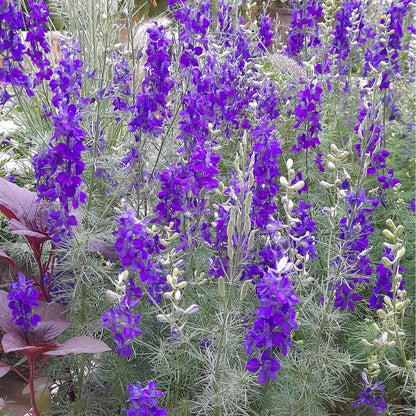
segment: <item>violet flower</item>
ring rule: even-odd
[[[359,394],[359,398],[353,403],[353,407],[357,408],[362,405],[372,406],[372,411],[373,415],[377,415],[379,412],[383,414],[387,408],[387,404],[384,400],[382,394],[384,392],[385,388],[381,381],[377,381],[371,384],[366,375],[362,373],[361,376],[363,380],[359,383],[362,384],[364,388]]]
[[[6,86],[10,84],[20,88],[24,88],[29,96],[35,95],[31,89],[31,83],[29,78],[24,72],[23,64],[26,48],[21,39],[19,34],[24,28],[24,16],[19,10],[19,6],[17,0],[0,0],[0,54],[2,57],[2,63],[0,69],[0,83],[4,83],[5,85],[1,94],[1,104],[4,104],[13,96],[6,91]]]
[[[399,184],[403,183],[398,179],[393,177],[394,173],[394,169],[389,169],[387,175],[377,176],[377,180],[382,183],[382,189],[386,189],[390,187],[393,188],[398,184]]]
[[[9,301],[8,306],[12,312],[12,317],[11,322],[15,322],[17,325],[22,326],[25,332],[31,328],[35,328],[41,320],[40,316],[36,314],[33,314],[33,307],[39,307],[39,302],[38,300],[40,292],[33,287],[34,280],[27,280],[22,272],[18,272],[18,282],[10,282],[10,291],[7,297]]]
[[[321,43],[319,37],[319,32],[317,23],[323,12],[321,4],[318,0],[303,0],[307,4],[302,5],[299,1],[293,0],[290,5],[293,7],[292,20],[288,35],[286,54],[290,57],[297,56],[304,47],[318,47]]]
[[[159,385],[151,380],[145,387],[141,386],[140,382],[136,382],[136,385],[132,384],[127,387],[127,390],[130,396],[127,400],[132,406],[128,409],[122,409],[129,416],[167,416],[167,410],[159,408],[156,399],[162,396],[163,392],[155,389]]]
[[[296,123],[293,127],[293,129],[298,129],[302,123],[305,127],[306,131],[297,137],[297,145],[294,145],[291,150],[293,152],[300,152],[304,149],[308,149],[309,147],[316,148],[320,143],[318,136],[319,133],[322,129],[320,122],[321,115],[320,114],[321,105],[322,97],[321,99],[322,89],[320,83],[313,85],[315,84],[305,85],[304,89],[298,92],[297,97],[300,98],[300,103],[296,108],[294,112],[296,117]]]
[[[47,4],[41,0],[30,0],[28,3],[30,10],[28,17],[26,19],[26,24],[29,29],[25,40],[31,45],[27,49],[26,53],[31,59],[32,63],[39,68],[39,72],[36,73],[36,77],[34,83],[35,85],[40,83],[44,80],[49,80],[52,75],[52,71],[50,68],[50,61],[46,58],[46,54],[50,52],[50,47],[46,38],[47,30],[46,25],[48,22],[49,13]]]
[[[48,217],[49,231],[53,241],[57,243],[72,236],[71,228],[78,224],[74,211],[82,204],[86,204],[86,194],[81,190],[81,186],[84,181],[82,174],[85,168],[85,164],[82,160],[82,152],[86,149],[83,143],[86,133],[80,127],[82,119],[80,107],[71,101],[80,99],[80,90],[82,83],[82,74],[80,70],[83,64],[75,55],[81,51],[74,43],[71,48],[66,46],[62,48],[63,58],[54,72],[55,78],[50,81],[50,88],[55,94],[51,102],[57,109],[57,115],[52,117],[54,129],[54,134],[49,142],[49,146],[33,157],[33,163],[37,180],[37,188],[39,197],[48,199],[52,201],[59,201],[59,210],[51,210]]]

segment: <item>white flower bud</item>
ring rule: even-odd
[[[336,145],[335,143],[331,143],[330,148],[333,153],[338,154],[340,151]]]
[[[175,290],[174,293],[174,297],[175,301],[177,301],[178,302],[181,298],[182,296],[180,291],[179,290]]]
[[[187,282],[185,281],[181,281],[180,283],[176,284],[176,289],[180,289],[178,290],[185,288],[187,286]]]
[[[389,239],[394,240],[395,236],[394,235],[390,230],[386,229],[384,229],[383,232],[383,236]]]
[[[362,339],[361,342],[364,346],[368,347],[372,347],[374,345],[365,339]]]
[[[286,163],[287,169],[290,170],[293,166],[293,160],[290,158],[289,158]]]
[[[390,267],[392,264],[392,262],[386,257],[382,257],[382,262],[386,267]]]
[[[225,284],[224,279],[221,275],[220,278],[218,280],[218,286],[219,294],[221,298],[225,299],[226,294],[225,289]]]
[[[396,228],[394,223],[391,218],[387,219],[386,222],[387,226],[395,230]]]
[[[184,312],[185,315],[190,315],[197,314],[199,311],[199,305],[195,304],[193,304],[187,308]]]
[[[292,185],[288,187],[290,190],[297,191],[301,189],[305,186],[305,182],[302,180],[299,181]]]
[[[405,247],[403,247],[399,249],[396,255],[396,259],[398,259],[402,258],[405,254],[406,250],[405,251]]]
[[[336,169],[336,167],[334,163],[330,161],[327,164],[328,169],[331,171],[335,171]]]
[[[107,297],[113,300],[120,301],[121,296],[114,292],[110,290],[106,290],[105,294],[106,294]]]
[[[287,180],[283,175],[282,177],[281,175],[280,180],[281,185],[286,186],[290,185],[289,184]]]
[[[170,314],[167,315],[163,314],[159,314],[155,316],[157,317],[156,318],[157,322],[169,322],[168,316],[169,318],[170,316]]]
[[[325,189],[329,189],[335,186],[333,185],[335,184],[331,184],[325,181],[320,181],[320,185],[324,187]]]

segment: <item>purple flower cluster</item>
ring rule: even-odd
[[[360,34],[364,27],[364,24],[362,20],[362,4],[360,0],[347,0],[342,3],[339,11],[337,12],[336,17],[337,24],[333,33],[334,38],[331,47],[331,53],[335,55],[338,61],[338,65],[340,66],[340,74],[346,74],[348,67],[346,62],[350,56],[351,50],[351,45],[353,41],[356,41],[358,45],[363,46],[363,40],[365,43],[365,38],[360,36]],[[353,11],[356,11],[358,21],[359,21],[357,29],[358,31],[358,35],[354,35],[352,31],[352,24],[351,20]]]
[[[366,252],[370,247],[369,241],[373,234],[374,230],[371,224],[371,217],[367,214],[375,210],[367,206],[369,202],[374,204],[375,201],[367,199],[365,189],[361,189],[354,192],[348,193],[347,200],[349,208],[347,215],[340,220],[340,238],[341,242],[342,258],[337,258],[335,262],[335,267],[345,274],[348,278],[339,281],[334,285],[332,289],[335,293],[334,306],[338,307],[342,310],[348,308],[353,312],[355,309],[355,302],[362,300],[362,297],[355,292],[357,284],[369,283],[369,279],[373,272],[371,265],[371,260],[367,257]]]
[[[269,268],[263,272],[260,280],[256,282],[256,294],[260,301],[260,307],[255,310],[254,314],[257,318],[252,329],[249,329],[246,334],[246,341],[244,344],[248,357],[255,351],[256,356],[248,361],[246,365],[246,369],[251,372],[255,372],[259,370],[259,384],[265,383],[269,377],[276,381],[276,372],[280,370],[280,363],[274,358],[276,349],[279,349],[285,357],[288,352],[288,348],[292,348],[291,335],[291,329],[299,327],[295,321],[296,313],[294,305],[299,302],[289,277],[293,264],[289,262],[287,257],[282,257],[277,263],[274,268]]]
[[[118,306],[114,308],[110,306],[109,310],[104,312],[102,319],[103,323],[103,327],[109,327],[114,336],[114,340],[116,343],[115,351],[119,354],[121,358],[130,357],[132,352],[131,348],[129,344],[133,341],[135,337],[141,335],[141,330],[138,325],[142,316],[134,313],[133,308],[139,304],[139,301],[142,296],[142,291],[139,287],[135,286],[133,279],[130,278],[128,282],[126,282],[126,293],[121,300]]]
[[[286,54],[291,57],[298,55],[303,48],[318,47],[321,43],[319,37],[318,22],[322,15],[322,9],[321,2],[317,0],[306,0],[303,2],[293,0],[291,4],[293,8],[292,20],[288,35]]]
[[[141,281],[148,285],[148,289],[154,301],[159,302],[161,298],[161,294],[166,287],[165,278],[161,273],[161,269],[157,261],[151,259],[151,256],[160,254],[165,248],[159,241],[158,235],[152,236],[146,231],[146,222],[139,222],[135,217],[134,213],[131,209],[127,209],[116,218],[116,220],[119,226],[116,232],[116,237],[115,248],[122,266],[122,271],[131,266],[132,273],[139,272]]]
[[[316,148],[320,143],[318,136],[319,132],[322,130],[320,122],[321,115],[319,109],[321,109],[322,91],[321,85],[319,83],[315,85],[314,84],[306,85],[304,89],[298,92],[297,97],[300,98],[300,104],[295,108],[296,123],[293,127],[293,129],[298,129],[302,123],[306,131],[297,137],[297,144],[292,147],[292,152],[300,152],[304,149],[308,149],[309,147]]]
[[[80,106],[71,101],[80,99],[79,93],[82,83],[82,76],[81,69],[83,64],[81,60],[75,58],[76,54],[81,52],[74,44],[71,48],[67,47],[62,48],[63,58],[54,72],[55,77],[50,82],[50,87],[55,95],[52,99],[52,103],[57,109],[57,115],[53,117],[54,134],[50,140],[49,147],[33,157],[33,163],[38,184],[37,188],[39,197],[47,198],[51,201],[59,201],[59,210],[51,210],[48,217],[49,231],[54,242],[59,242],[71,237],[71,227],[77,225],[77,220],[73,211],[86,202],[86,194],[80,189],[84,180],[81,176],[85,168],[85,164],[82,160],[82,153],[85,149],[83,142],[86,134],[80,127],[82,119]]]
[[[389,88],[391,80],[396,76],[402,72],[399,63],[399,53],[402,48],[401,42],[403,37],[403,22],[410,9],[410,0],[404,0],[397,2],[392,2],[386,11],[386,16],[390,17],[388,25],[385,15],[380,18],[380,25],[386,25],[386,33],[379,32],[379,35],[374,37],[373,43],[366,49],[365,56],[365,64],[363,70],[363,76],[365,76],[370,72],[371,68],[379,69],[382,64],[389,64],[382,71],[382,80],[379,89],[381,90]]]
[[[369,304],[370,308],[382,309],[384,306],[384,297],[387,296],[393,299],[393,277],[391,269],[382,262],[377,265],[376,272],[376,281],[372,289],[374,295],[369,298]],[[387,259],[393,263],[395,256],[395,252],[392,247],[385,245],[385,251],[382,257]],[[406,271],[402,266],[399,265],[398,272],[402,274]],[[401,280],[399,286],[398,290],[403,290],[404,284],[404,280]]]
[[[382,189],[386,189],[390,187],[393,188],[398,184],[402,184],[400,180],[396,178],[394,178],[394,170],[390,168],[387,174],[388,175],[382,175],[377,177],[377,180],[382,183]]]
[[[159,408],[156,399],[163,396],[163,392],[155,389],[159,385],[152,381],[148,382],[146,387],[141,386],[140,382],[136,382],[136,385],[132,384],[127,387],[127,390],[130,396],[126,402],[130,402],[131,406],[129,409],[123,409],[123,411],[127,413],[127,416],[167,416],[167,410]]]
[[[23,273],[19,272],[18,275],[18,282],[10,282],[10,291],[7,296],[9,301],[8,306],[12,312],[12,317],[11,322],[15,322],[17,325],[22,326],[24,331],[28,331],[32,327],[36,327],[41,320],[40,315],[33,314],[32,309],[34,307],[38,307],[39,305],[38,299],[40,292],[33,287],[34,280],[27,280]]]
[[[125,112],[129,111],[130,107],[126,101],[132,94],[130,85],[132,80],[130,72],[129,64],[125,57],[121,56],[118,52],[113,56],[114,66],[114,72],[112,85],[109,88],[108,94],[112,97],[114,97],[112,102],[114,111],[121,111]],[[117,122],[120,120],[118,117]]]
[[[309,209],[313,206],[308,204],[302,199],[299,202],[299,206],[291,211],[293,216],[290,230],[290,234],[293,238],[292,245],[301,256],[305,257],[309,254],[310,259],[316,258],[317,256],[315,248],[316,246],[316,240],[313,234],[317,229],[309,214]]]
[[[373,383],[370,383],[365,374],[362,374],[363,381],[359,382],[364,386],[364,390],[360,391],[359,397],[353,404],[353,408],[357,408],[362,405],[372,406],[372,411],[373,415],[377,415],[379,412],[383,414],[386,408],[387,408],[387,404],[384,400],[382,394],[384,392],[385,388],[381,381],[377,381]]]
[[[0,105],[4,105],[11,96],[6,90],[6,86],[10,84],[20,88],[21,87],[25,89],[29,96],[33,96],[30,79],[24,72],[23,64],[26,48],[20,37],[20,33],[23,29],[25,24],[23,15],[19,10],[18,2],[15,0],[0,0],[0,55],[2,58],[2,63],[0,67],[0,83],[4,83],[5,85],[0,93]]]
[[[369,102],[366,107],[363,105],[357,118],[358,124],[353,128],[357,136],[358,134],[358,142],[354,147],[357,152],[357,156],[364,162],[364,157],[369,158],[366,162],[367,169],[365,173],[368,176],[376,174],[378,170],[387,168],[386,159],[390,154],[384,147],[383,138],[383,129],[379,120],[377,120],[378,116],[378,111]]]
[[[26,52],[31,59],[32,63],[38,67],[39,71],[36,75],[35,82],[34,80],[35,85],[43,80],[49,80],[52,75],[52,71],[50,68],[50,63],[45,54],[49,52],[50,48],[46,38],[47,29],[45,25],[47,25],[49,13],[47,4],[41,0],[30,0],[28,4],[30,8],[30,13],[26,20],[26,24],[29,29],[25,40],[30,44]]]
[[[167,38],[165,27],[159,26],[155,22],[154,26],[148,29],[150,40],[146,53],[148,57],[145,67],[145,77],[141,85],[142,93],[137,95],[136,99],[136,103],[132,109],[134,117],[129,124],[131,132],[135,132],[139,130],[144,133],[150,133],[155,136],[160,135],[163,131],[162,126],[165,120],[170,114],[167,104],[167,98],[169,93],[173,86],[173,82],[170,76],[169,68],[171,61],[168,50],[171,41]],[[136,141],[140,137],[136,135]]]
[[[258,48],[262,50],[266,50],[272,43],[273,36],[272,25],[273,23],[269,16],[262,14],[260,20],[260,26],[258,32],[259,39]]]

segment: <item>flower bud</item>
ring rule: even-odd
[[[185,315],[191,315],[199,313],[199,305],[195,304],[193,304],[187,308],[184,312]]]
[[[225,289],[225,284],[224,279],[221,275],[220,278],[218,280],[218,286],[219,294],[221,298],[225,299],[226,294]]]
[[[159,323],[165,322],[169,322],[168,316],[169,317],[170,317],[170,313],[169,315],[162,314],[158,314],[157,316],[156,314],[156,318],[157,322],[161,322]]]
[[[385,295],[383,299],[385,304],[390,308],[392,308],[393,307],[392,302],[389,296]]]
[[[331,143],[330,147],[331,151],[335,154],[337,154],[341,151],[338,148],[335,143]]]
[[[402,258],[405,254],[406,250],[405,251],[405,247],[403,247],[399,249],[396,255],[396,259],[398,259]]]
[[[377,312],[378,317],[383,320],[387,317],[387,316],[386,312],[382,309],[378,309]]]
[[[336,171],[336,167],[334,163],[330,161],[327,164],[328,169],[331,171]]]
[[[290,186],[289,185],[289,189],[294,190],[292,191],[297,191],[301,189],[305,186],[305,182],[302,180],[299,181],[294,184]]]
[[[389,230],[388,229],[384,229],[383,232],[384,237],[388,238],[389,239],[394,240],[395,237],[393,233]]]
[[[249,288],[251,284],[251,281],[247,280],[245,280],[241,288],[240,297],[240,302],[244,301],[245,297],[246,298],[248,291]]]
[[[175,290],[174,293],[174,297],[175,301],[177,301],[178,302],[181,298],[182,296],[180,291],[179,290]]]
[[[390,218],[386,220],[386,222],[387,226],[395,230],[396,228],[393,221],[392,222],[392,218],[391,220]]]
[[[383,265],[387,266],[385,267],[390,267],[392,264],[392,262],[386,257],[382,257],[382,261]]]
[[[338,162],[338,158],[331,154],[327,155],[327,157],[331,162],[336,163]]]
[[[289,184],[287,180],[283,175],[282,177],[281,175],[280,180],[281,185],[286,186],[290,185]]]
[[[187,286],[187,282],[185,281],[181,281],[180,283],[176,284],[176,289],[180,289],[178,290],[185,288]]]
[[[376,325],[378,324],[374,322],[372,325],[373,329],[374,329],[378,332],[379,332],[381,331],[378,325]]]
[[[335,186],[333,185],[335,184],[331,184],[325,181],[320,181],[320,185],[324,187],[325,189],[329,189]]]
[[[372,344],[368,341],[366,339],[362,339],[361,342],[365,347],[371,347],[374,345]]]
[[[289,158],[286,163],[287,169],[290,170],[293,166],[293,160],[290,158]]]

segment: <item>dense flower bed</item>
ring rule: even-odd
[[[293,18],[284,46],[274,31],[276,24],[264,13],[253,19],[253,5],[245,2],[169,0],[169,16],[130,26],[133,1],[125,1],[122,11],[117,2],[61,0],[59,10],[67,32],[59,45],[60,61],[54,66],[47,34],[50,29],[48,7],[42,0],[30,0],[25,8],[15,0],[0,0],[1,114],[21,128],[2,138],[3,160],[0,194],[2,257],[18,275],[7,291],[0,290],[1,376],[14,370],[28,383],[32,415],[249,415],[412,414],[415,383],[414,353],[415,163],[415,61],[416,47],[415,4],[409,0],[387,2],[292,0]],[[10,352],[25,354],[30,372],[26,375],[6,359]],[[128,41],[118,42],[122,25]]]

